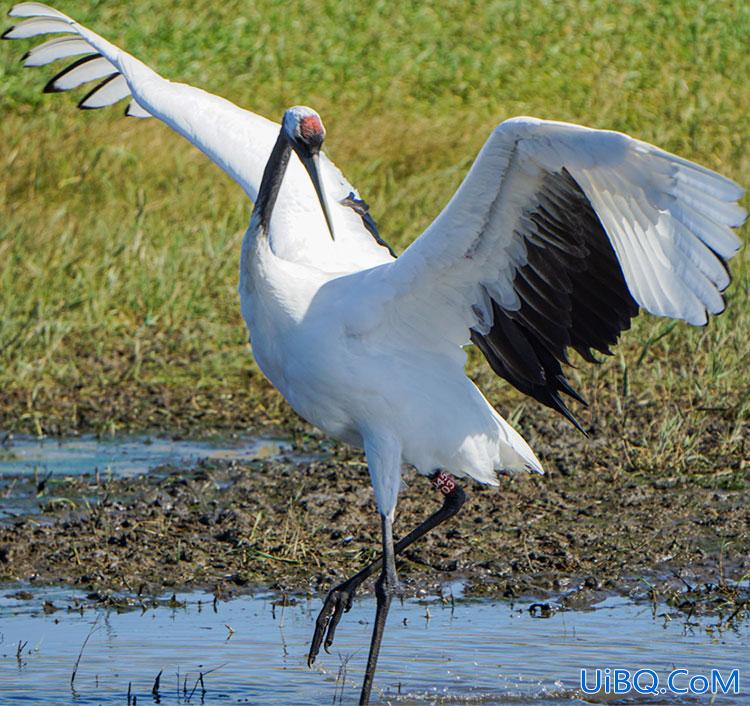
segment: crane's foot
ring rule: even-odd
[[[337,627],[343,615],[351,609],[356,592],[365,579],[357,575],[330,590],[318,615],[307,661],[309,668],[313,665],[322,646],[326,653],[330,653],[329,649],[333,643]],[[391,597],[398,597],[403,595],[403,586],[397,579],[389,582],[387,586],[387,591]],[[376,594],[379,589],[376,584]]]
[[[363,581],[364,577],[357,581],[357,575],[330,590],[325,600],[322,608],[316,620],[316,625],[308,656],[308,667],[313,665],[322,645],[327,653],[333,643],[336,629],[344,613],[348,612],[351,608],[356,591]]]
[[[316,620],[315,629],[308,656],[308,666],[313,666],[322,645],[327,653],[333,643],[337,627],[343,615],[351,609],[355,593],[363,582],[383,567],[382,556],[378,558],[355,575],[330,590]],[[443,505],[407,535],[394,545],[394,553],[398,554],[427,533],[456,514],[464,504],[466,497],[463,490],[453,477],[442,471],[437,471],[431,477],[432,484],[443,496]],[[390,595],[398,594],[401,586],[393,574],[387,582],[387,588]]]

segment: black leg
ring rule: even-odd
[[[395,565],[395,554],[392,533],[392,518],[381,515],[383,544],[383,564],[380,576],[375,585],[375,591],[377,604],[375,621],[365,675],[359,701],[360,706],[368,706],[388,612],[393,595],[397,589],[398,581]]]
[[[308,657],[308,665],[312,666],[319,652],[321,643],[327,652],[333,642],[336,629],[343,614],[350,610],[356,590],[362,583],[382,567],[382,555],[365,567],[359,572],[330,591],[318,616],[315,630]],[[394,545],[394,554],[398,554],[427,533],[456,514],[465,502],[466,497],[463,490],[452,477],[443,472],[437,472],[431,476],[432,483],[444,496],[443,506],[434,513]]]

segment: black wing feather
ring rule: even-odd
[[[584,402],[581,396],[573,389],[562,370],[561,363],[568,362],[566,349],[571,347],[589,362],[597,362],[592,350],[608,355],[622,331],[628,329],[639,308],[629,291],[619,262],[603,227],[590,202],[574,178],[564,168],[559,172],[547,174],[516,234],[524,238],[527,250],[527,262],[515,273],[514,288],[522,304],[516,311],[506,311],[493,300],[493,326],[485,335],[473,329],[471,339],[480,349],[495,372],[521,391],[562,414],[584,433],[584,429],[560,396],[561,392],[580,402]]]
[[[361,218],[365,227],[377,243],[386,248],[393,257],[397,257],[396,253],[386,241],[381,237],[375,221],[369,211],[369,206],[364,200],[357,198],[352,191],[346,198],[342,199],[340,203],[353,209]]]

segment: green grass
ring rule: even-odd
[[[367,198],[386,238],[401,249],[422,231],[450,196],[493,126],[510,115],[527,114],[622,130],[750,184],[750,5],[730,1],[566,2],[370,2],[193,2],[138,0],[129,3],[60,1],[57,6],[172,78],[198,85],[276,119],[289,104],[305,103],[318,108],[328,125],[327,151]],[[289,412],[261,378],[249,355],[236,292],[239,247],[251,208],[238,187],[162,124],[124,119],[120,110],[79,113],[70,96],[43,96],[40,90],[52,70],[23,70],[18,61],[27,43],[5,41],[0,47],[0,207],[0,426],[44,430],[138,426],[252,425],[289,419]],[[679,325],[666,332],[665,321],[642,316],[612,358],[597,368],[582,366],[571,374],[593,405],[583,416],[614,451],[623,468],[647,470],[661,464],[730,474],[709,481],[732,484],[748,475],[750,423],[750,262],[746,251],[734,261],[728,311],[702,330]],[[492,377],[475,354],[470,369],[500,408],[553,453],[558,421]]]

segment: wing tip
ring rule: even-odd
[[[121,74],[119,72],[115,72],[99,83],[84,96],[77,104],[78,109],[83,110],[91,110],[100,109],[113,104],[87,105],[86,102]]]
[[[717,287],[718,290],[724,301],[725,301],[724,294],[732,283],[734,278],[733,274],[729,266],[728,262],[723,258],[715,253],[714,253],[722,266],[726,274],[727,278],[726,284],[722,287]]]
[[[59,93],[64,92],[65,89],[61,89],[55,85],[59,75],[57,75],[48,81],[45,85],[42,91],[45,94]]]
[[[76,60],[50,79],[43,89],[43,93],[57,93],[64,92],[72,89],[68,88],[61,88],[56,85],[58,81],[80,66],[101,56],[99,53],[94,53],[82,57]]]
[[[576,416],[570,410],[556,391],[555,393],[550,394],[551,406],[561,414],[586,438],[590,438],[588,433]]]
[[[734,202],[738,207],[738,211],[737,215],[740,220],[737,226],[733,226],[736,228],[741,228],[745,224],[747,220],[749,215],[748,210],[738,203],[737,203],[740,198],[744,195],[744,190],[742,187],[738,187],[742,190],[740,194]]]
[[[134,107],[135,99],[131,99],[126,106],[124,111],[124,116],[129,118],[138,119],[143,119],[152,117],[153,116],[144,109],[140,108],[140,113],[139,111],[139,107]]]
[[[13,31],[16,27],[16,25],[13,25],[4,31],[2,35],[0,35],[0,39],[5,40],[11,40],[15,38],[10,36],[9,36]]]
[[[570,397],[586,407],[588,407],[588,403],[577,390],[571,386],[567,379],[563,374],[558,374],[555,379],[558,383],[558,389],[562,391]]]
[[[49,5],[37,2],[21,2],[13,5],[7,13],[8,16],[12,17],[33,19],[38,18],[58,19],[69,20],[64,14]],[[34,6],[33,11],[31,7],[25,8],[25,6]]]
[[[6,14],[10,17],[35,17],[32,15],[25,15],[21,12],[21,8],[28,3],[15,3],[11,7]]]

